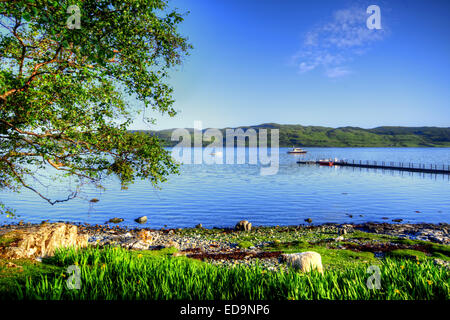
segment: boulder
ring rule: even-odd
[[[147,223],[148,220],[147,216],[143,216],[141,217],[140,217],[134,220],[138,223],[143,224]]]
[[[149,249],[151,242],[149,241],[139,240],[133,239],[129,239],[120,243],[120,246],[127,249],[140,250],[145,250]]]
[[[147,230],[139,230],[141,231],[137,232],[136,237],[126,237],[128,238],[122,237],[122,238],[120,242],[120,246],[124,248],[138,250],[145,250],[149,249],[151,245],[155,242],[156,238],[156,233],[153,233]]]
[[[138,239],[142,241],[144,241],[150,244],[154,242],[156,237],[156,233],[153,233],[148,230],[140,230],[137,234]]]
[[[124,219],[122,218],[116,218],[118,217],[110,219],[107,223],[119,223],[124,221]]]
[[[35,258],[52,256],[57,248],[76,247],[86,247],[88,244],[88,234],[79,234],[77,226],[63,223],[55,223],[51,224],[48,223],[36,226],[18,229],[7,233],[2,237],[12,239],[9,245],[0,249],[0,256],[7,259]]]
[[[288,254],[282,254],[281,259],[289,265],[304,272],[308,272],[314,269],[323,274],[323,268],[320,254],[316,252],[309,251],[307,252]]]
[[[246,220],[242,220],[238,222],[235,227],[235,230],[240,231],[250,231],[252,226],[252,224]]]

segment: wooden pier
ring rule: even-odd
[[[330,166],[334,166],[353,167],[373,169],[392,170],[412,172],[428,173],[435,174],[445,174],[450,175],[450,165],[439,165],[427,164],[407,163],[397,162],[375,161],[347,160],[338,160],[336,161],[330,160]],[[320,160],[301,160],[296,162],[299,164],[320,165]]]

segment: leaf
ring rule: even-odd
[[[22,14],[22,18],[29,22],[30,20],[31,22],[31,17],[29,13],[30,12],[25,12]]]

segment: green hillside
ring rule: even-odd
[[[258,131],[260,129],[279,129],[280,147],[290,147],[294,146],[305,147],[450,147],[450,127],[445,128],[435,127],[379,127],[371,129],[366,129],[355,127],[345,127],[335,128],[316,126],[288,125],[282,125],[274,123],[268,123],[255,126],[251,126],[239,127],[244,130],[251,129]],[[177,141],[170,141],[171,137],[172,129],[157,131],[143,131],[149,134],[156,134],[170,146],[177,144]],[[228,128],[220,129],[225,137],[225,130]],[[188,129],[191,133],[193,129]],[[205,142],[204,145],[210,144]]]

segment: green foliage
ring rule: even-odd
[[[238,247],[244,249],[246,249],[255,245],[252,242],[248,241],[241,241],[239,242],[238,243]]]
[[[0,214],[4,214],[9,218],[13,218],[15,215],[15,210],[8,207],[1,202],[0,203]],[[1,190],[1,186],[0,188]]]
[[[421,240],[403,239],[398,239],[394,242],[398,243],[410,245],[420,245],[425,246],[426,250],[432,254],[434,256],[441,257],[445,257],[446,259],[450,259],[450,246],[448,245],[433,243]]]
[[[439,253],[444,255],[450,258],[450,246],[448,245],[436,244],[432,244],[430,248],[430,251],[434,253]]]
[[[274,272],[265,271],[258,266],[249,267],[243,266],[229,267],[217,266],[184,258],[173,258],[166,255],[148,256],[117,248],[107,248],[101,249],[90,248],[83,250],[60,250],[51,261],[54,268],[76,264],[81,268],[81,290],[69,290],[66,286],[67,274],[59,271],[52,274],[30,275],[15,280],[8,291],[0,291],[0,297],[10,299],[27,299],[110,300],[130,299],[134,300],[163,299],[211,300],[240,299],[274,300],[279,299],[380,299],[384,300],[423,299],[450,299],[448,280],[450,273],[448,269],[439,267],[430,262],[419,263],[407,260],[385,260],[380,265],[381,290],[370,290],[366,284],[368,278],[367,267],[363,266],[341,270],[325,270],[324,275],[314,272],[306,274],[294,270]]]
[[[155,187],[178,169],[157,137],[140,134],[131,134],[126,130],[139,113],[145,117],[146,110],[174,116],[172,89],[166,81],[169,70],[180,63],[191,47],[185,38],[178,33],[177,27],[183,20],[183,15],[169,8],[166,0],[118,0],[50,1],[21,0],[0,2],[0,143],[0,188],[15,190],[25,187],[37,193],[52,204],[60,200],[52,201],[40,192],[31,178],[37,169],[58,173],[62,176],[75,176],[80,185],[86,182],[92,182],[100,186],[100,181],[108,175],[118,176],[124,188],[136,179],[149,179]],[[69,15],[67,9],[69,5],[78,5],[81,13],[81,29],[69,29],[66,24]],[[130,95],[139,101],[139,109],[130,105]],[[75,191],[63,201],[77,196]]]
[[[386,255],[393,258],[402,258],[420,260],[427,259],[428,256],[423,252],[415,250],[409,249],[398,249],[389,252],[388,251]]]
[[[6,266],[10,261],[0,258],[0,299],[4,298],[13,297],[15,288],[19,284],[23,284],[26,278],[29,277],[38,278],[44,275],[52,276],[55,274],[59,274],[63,272],[63,268],[55,265],[39,263],[39,262],[28,259],[24,259],[14,260],[13,262],[17,267],[10,268]]]

